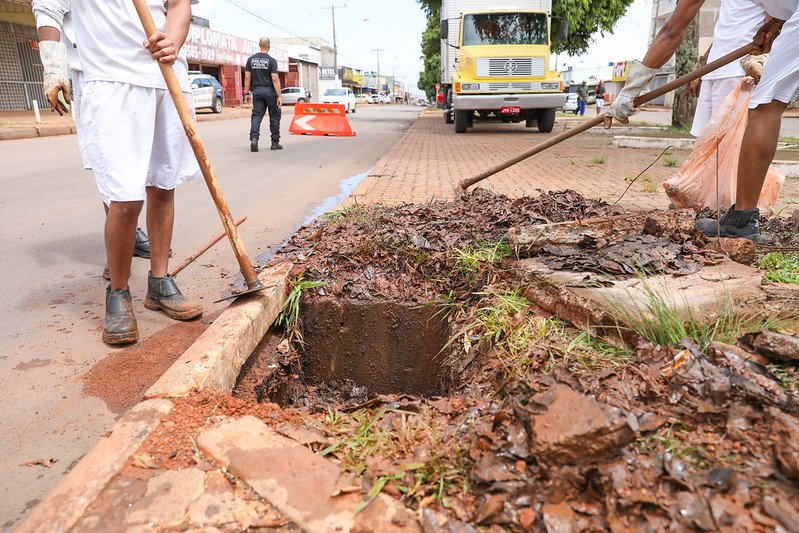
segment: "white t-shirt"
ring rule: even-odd
[[[56,28],[60,30],[61,42],[65,45],[67,52],[68,68],[72,71],[82,71],[79,57],[75,43],[76,40],[70,14],[70,0],[32,0],[32,6],[36,21],[37,29],[46,26]]]
[[[78,50],[86,81],[115,81],[145,87],[166,89],[165,83],[157,63],[142,43],[147,37],[131,0],[71,0],[72,22],[74,26]],[[168,0],[146,0],[157,28],[162,31],[165,26]],[[185,53],[182,49],[174,65],[174,69],[183,91],[190,91],[187,63]]]
[[[719,17],[714,30],[712,46],[707,62],[709,63],[747,44],[751,43],[754,36],[763,24],[765,19],[765,8],[761,5],[752,0],[721,0]],[[745,76],[745,72],[739,61],[734,61],[702,77],[706,80],[711,80]]]
[[[778,19],[788,21],[794,13],[796,11],[799,4],[799,0],[752,0],[757,4],[761,6],[766,10],[767,14]]]

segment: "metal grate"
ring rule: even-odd
[[[481,77],[538,77],[544,75],[545,61],[543,57],[534,57],[530,58],[518,57],[507,57],[503,58],[478,58],[477,63],[477,75]]]

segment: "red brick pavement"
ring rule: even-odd
[[[542,134],[534,130],[527,130],[521,125],[491,123],[478,124],[466,134],[456,135],[451,125],[446,125],[441,115],[425,112],[379,162],[350,197],[359,203],[377,202],[381,203],[424,202],[434,199],[453,199],[458,181],[492,167],[561,131],[557,126],[553,134]],[[569,188],[591,197],[613,202],[622,195],[629,182],[656,159],[661,150],[616,148],[611,145],[612,135],[586,133],[557,145],[482,182],[478,185],[512,197],[534,194],[536,189],[555,190]],[[667,207],[669,202],[660,184],[675,173],[677,167],[668,167],[665,156],[633,184],[620,202],[626,209],[641,210]],[[799,200],[799,180],[787,180],[783,196]],[[680,166],[688,155],[689,151],[676,151],[670,156]]]

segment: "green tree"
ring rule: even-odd
[[[422,6],[428,17],[427,21],[427,25],[422,35],[422,57],[424,68],[420,75],[418,87],[425,92],[431,101],[435,101],[435,85],[441,81],[441,59],[440,48],[441,44],[440,31],[440,18],[441,0],[420,0]]]
[[[675,76],[679,77],[695,70],[698,60],[699,22],[698,24],[699,15],[697,14],[688,27],[684,38],[676,53],[675,62]],[[691,128],[696,107],[696,100],[686,92],[687,86],[683,86],[675,91],[672,113],[672,125],[681,128]]]
[[[634,0],[553,0],[553,17],[568,21],[569,29],[569,36],[567,40],[553,43],[553,51],[577,55],[586,52],[594,35],[599,34],[611,33],[618,19],[622,17]],[[440,22],[441,0],[418,0],[428,17],[427,25],[422,37],[422,58],[424,62],[424,69],[420,74],[419,88],[432,97],[435,92],[435,83],[440,82]]]

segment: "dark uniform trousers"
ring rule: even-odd
[[[251,124],[250,139],[259,140],[261,124],[265,114],[268,108],[271,138],[271,143],[278,143],[280,139],[280,121],[282,113],[280,108],[277,104],[277,94],[274,88],[261,86],[253,88],[252,100],[253,108],[251,119]]]

